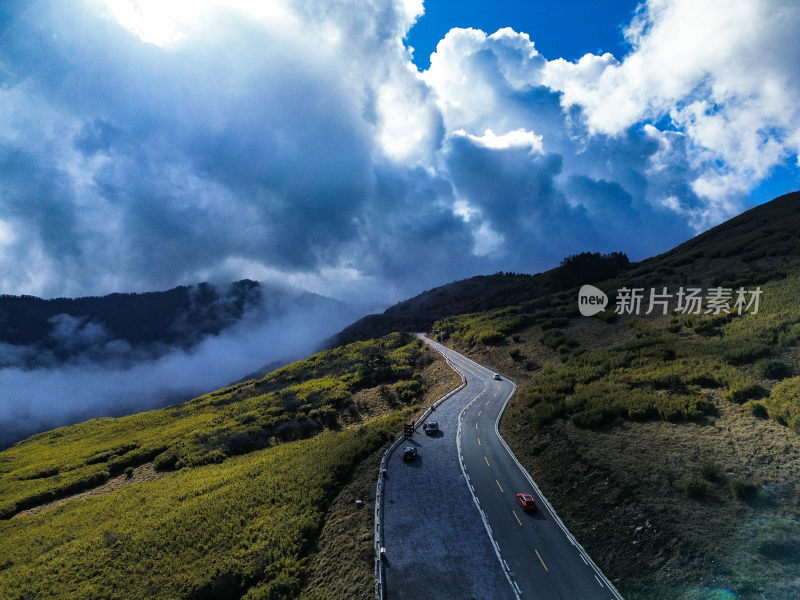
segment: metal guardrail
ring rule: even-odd
[[[382,457],[379,469],[375,500],[375,536],[374,540],[375,562],[375,600],[385,600],[385,568],[381,550],[384,548],[383,529],[383,492],[387,461],[393,452],[405,438],[401,435],[389,446]],[[468,385],[465,378],[449,361],[445,356],[446,361],[461,378],[461,384],[431,404],[426,410],[413,424],[416,429],[440,404]]]

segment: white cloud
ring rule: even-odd
[[[189,35],[196,32],[202,21],[212,20],[221,11],[233,11],[263,22],[276,21],[297,23],[284,1],[272,0],[265,2],[258,0],[91,0],[106,11],[108,16],[136,35],[144,42],[162,47],[170,47],[182,41]]]
[[[464,136],[477,144],[487,148],[493,149],[528,148],[531,153],[542,153],[543,149],[542,141],[543,137],[525,129],[519,128],[500,135],[490,129],[486,129],[481,137],[466,133],[462,128],[452,133],[453,135]]]
[[[0,247],[8,246],[14,243],[16,239],[13,229],[9,223],[0,219]]]
[[[87,0],[75,4],[49,3],[34,17],[26,11],[0,43],[8,83],[0,92],[0,143],[6,160],[0,164],[0,220],[13,230],[0,257],[0,280],[6,292],[63,295],[161,289],[202,279],[277,277],[325,290],[362,291],[387,301],[474,271],[497,270],[525,255],[513,269],[532,271],[597,242],[623,250],[630,231],[603,219],[604,211],[624,211],[618,221],[643,236],[669,222],[672,237],[656,236],[629,247],[651,254],[742,209],[748,192],[800,147],[800,68],[793,53],[800,10],[789,1],[649,0],[626,31],[633,48],[626,57],[586,55],[575,63],[541,55],[529,35],[506,28],[489,35],[476,29],[453,29],[441,40],[426,72],[418,73],[402,40],[423,9],[421,0],[158,0]],[[448,250],[456,242],[470,249],[460,254]],[[557,244],[548,239],[552,230],[562,232]]]
[[[617,135],[644,120],[657,121],[666,116],[690,141],[688,152],[695,167],[705,172],[694,183],[695,190],[713,203],[726,196],[743,196],[768,174],[772,167],[800,150],[797,140],[800,127],[800,66],[794,50],[800,25],[800,12],[795,2],[780,0],[744,0],[731,3],[712,0],[650,0],[641,6],[638,14],[626,32],[633,51],[620,62],[610,56],[587,55],[574,64],[560,59],[549,62],[545,70],[545,83],[562,92],[563,106],[580,106],[590,132]]]
[[[429,164],[440,143],[441,131],[441,117],[430,96],[430,91],[419,78],[417,72],[409,63],[395,69],[393,76],[379,85],[377,96],[378,128],[377,138],[385,154],[392,160],[408,165]]]
[[[431,67],[422,74],[423,79],[434,91],[448,131],[464,129],[469,133],[479,133],[488,128],[502,132],[519,128],[520,124],[511,122],[515,116],[508,105],[506,98],[510,92],[520,91],[539,85],[545,61],[537,51],[527,34],[504,28],[488,36],[482,31],[474,29],[452,29],[439,43],[435,52],[431,57]]]
[[[477,256],[485,256],[499,251],[503,247],[504,237],[493,230],[490,225],[483,222],[474,234],[475,241],[473,249],[473,253]]]

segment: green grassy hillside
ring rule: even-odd
[[[438,338],[519,381],[519,391],[500,427],[503,434],[576,535],[629,600],[685,600],[789,598],[800,595],[798,537],[800,533],[800,265],[800,194],[792,194],[757,208],[665,254],[631,266],[611,279],[595,283],[609,294],[610,306],[596,317],[581,317],[577,310],[577,285],[551,296],[546,307],[536,298],[489,310],[440,319],[433,328]],[[614,314],[616,291],[623,287],[676,291],[680,287],[762,289],[758,312],[707,314],[644,314],[647,303],[639,316]]]
[[[3,598],[118,598],[122,599],[183,598],[296,598],[305,584],[307,564],[330,505],[360,463],[394,437],[428,392],[442,393],[434,356],[415,339],[395,333],[382,339],[358,343],[324,352],[274,372],[261,380],[244,382],[173,407],[115,419],[98,419],[34,436],[0,454],[0,502],[5,520],[0,521],[0,587]],[[146,482],[138,480],[136,474],[147,465],[159,475]],[[70,499],[76,492],[94,488],[92,492]],[[371,572],[371,557],[361,567]]]

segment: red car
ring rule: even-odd
[[[538,509],[534,497],[529,493],[517,493],[516,496],[517,501],[524,511],[529,512],[534,512]]]

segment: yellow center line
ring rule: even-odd
[[[538,550],[535,549],[536,554],[545,570],[548,571],[549,571],[541,556],[538,551]]]
[[[481,445],[481,442],[479,436],[477,439],[478,445]]]
[[[482,412],[483,411],[479,411],[477,416],[481,416]]]
[[[484,458],[486,462],[487,466],[491,467],[490,463],[489,462],[487,457],[485,455]]]
[[[475,425],[476,431],[478,428],[478,424],[476,421]]]
[[[517,512],[512,510],[512,512],[520,527],[521,525],[522,527],[522,523],[516,513]]]
[[[488,406],[490,404],[490,400],[487,400],[486,404],[484,404]]]
[[[497,485],[501,492],[505,492],[504,491],[501,485],[497,479],[496,481]]]

